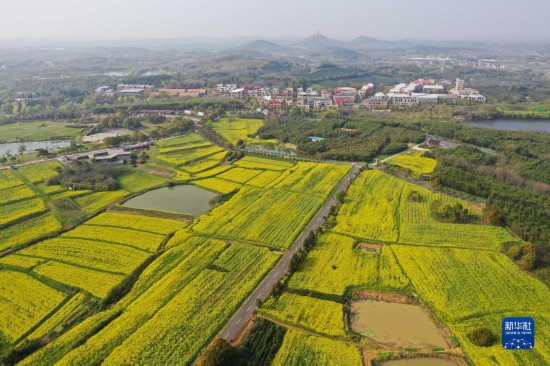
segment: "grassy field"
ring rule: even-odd
[[[67,122],[61,121],[57,122],[49,121],[30,121],[28,122],[12,123],[0,125],[0,141],[5,142],[12,142],[17,140],[24,141],[39,141],[53,139],[64,139],[73,138],[79,134],[84,128],[75,128],[67,127]]]
[[[120,185],[121,189],[127,191],[135,193],[135,192],[139,192],[158,186],[162,185],[167,182],[167,178],[148,174],[138,171],[132,171],[121,174],[117,179]]]

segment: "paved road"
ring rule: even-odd
[[[336,192],[348,190],[347,189],[364,164],[355,164],[353,168],[339,184],[333,193],[315,216],[305,228],[302,233],[288,251],[283,256],[274,268],[256,289],[221,332],[221,337],[229,342],[236,338],[252,315],[256,308],[256,303],[257,299],[264,300],[269,294],[275,285],[285,274],[288,270],[292,256],[302,248],[305,240],[309,233],[318,229],[324,221],[323,217],[328,216],[332,206],[336,204]]]

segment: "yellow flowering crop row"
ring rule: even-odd
[[[165,238],[165,235],[123,228],[119,228],[107,226],[82,225],[62,235],[61,238],[71,238],[75,240],[82,239],[87,239],[127,245],[134,248],[150,252],[155,252],[159,249],[160,245]]]
[[[117,201],[128,194],[128,192],[121,190],[115,191],[98,192],[76,198],[75,201],[85,212],[89,213],[93,213]]]
[[[286,333],[283,343],[276,356],[272,364],[274,366],[301,366],[334,365],[359,366],[363,365],[361,357],[360,351],[357,347],[350,344],[311,335],[291,329],[289,329]]]
[[[233,164],[244,168],[282,171],[295,165],[291,162],[279,160],[249,156],[244,157]]]
[[[137,229],[166,235],[188,226],[188,222],[169,219],[164,219],[152,217],[112,212],[107,212],[102,214],[101,214],[86,222],[86,224],[92,225],[109,226],[133,229]]]
[[[41,198],[33,198],[8,204],[4,204],[0,205],[0,225],[7,224],[18,219],[26,217],[30,215],[38,213],[46,210],[46,206]]]
[[[33,271],[39,274],[47,277],[64,284],[74,287],[80,288],[88,292],[97,297],[102,298],[106,297],[110,290],[120,283],[124,277],[123,275],[101,272],[86,268],[53,261],[50,261],[35,268]]]
[[[211,146],[204,148],[199,148],[167,154],[161,154],[156,157],[159,160],[175,166],[181,166],[189,162],[210,156],[225,151],[221,148],[216,146]]]
[[[61,168],[62,164],[55,160],[53,161],[43,162],[35,164],[27,165],[22,166],[18,168],[18,172],[26,177],[30,181],[34,183],[47,181],[50,177],[54,177],[58,174],[56,169]]]
[[[10,202],[17,201],[35,196],[35,192],[29,188],[25,185],[21,185],[0,190],[0,205],[6,204]]]
[[[346,199],[339,212],[337,219],[337,224],[333,231],[362,238],[391,242],[396,241],[398,236],[397,229],[396,213],[404,183],[399,180],[377,170],[363,172],[355,181],[350,188]]]
[[[83,308],[83,304],[87,298],[85,294],[81,293],[78,293],[75,295],[64,304],[62,308],[57,311],[50,317],[45,321],[26,338],[29,339],[38,339],[46,335],[52,331],[58,328],[62,328],[64,324],[63,323],[70,319],[73,315]]]
[[[395,245],[393,249],[399,262],[410,279],[415,289],[422,298],[435,309],[445,321],[456,321],[462,318],[479,316],[483,314],[510,311],[520,311],[528,310],[544,313],[550,312],[550,290],[543,284],[532,277],[520,271],[516,266],[506,255],[497,252],[475,251],[464,249],[443,249]]]
[[[216,208],[208,214],[201,216],[200,220],[192,229],[198,233],[216,234],[221,236],[258,242],[277,247],[287,248],[323,203],[320,199],[310,196],[284,191],[271,190],[265,191],[250,187],[245,187],[223,205]]]
[[[233,181],[239,183],[245,183],[251,179],[263,172],[261,170],[257,170],[247,169],[238,167],[227,171],[219,175],[218,177],[226,180]]]
[[[3,189],[16,186],[22,185],[23,183],[12,171],[8,170],[0,170],[0,190]]]
[[[62,226],[60,222],[51,214],[47,214],[15,225],[0,230],[0,251],[11,247],[15,247],[37,239],[44,236],[61,230]]]
[[[311,297],[298,295],[290,293],[285,293],[277,299],[272,299],[265,303],[260,309],[260,314],[270,318],[279,320],[285,323],[330,336],[343,337],[347,337],[344,324],[344,315],[343,304],[331,301],[318,299]]]
[[[16,341],[58,306],[65,298],[64,294],[48,286],[27,274],[11,271],[4,269],[0,269],[0,330],[12,342]]]
[[[309,253],[302,268],[291,277],[289,284],[290,288],[311,290],[328,294],[344,295],[346,288],[353,286],[359,286],[369,288],[375,288],[378,280],[378,255],[361,251],[353,248],[355,239],[332,233],[328,233],[320,236],[318,242]]]
[[[264,249],[233,243],[226,249],[227,244],[217,241],[202,239],[203,244],[192,253],[174,269],[158,281],[127,307],[119,317],[62,359],[59,364],[90,364],[103,360],[104,365],[123,364],[186,364],[191,362],[214,334],[218,332],[246,296],[273,264],[277,256]],[[224,268],[224,271],[207,269],[207,265],[218,256],[220,257],[212,264]]]
[[[280,172],[276,171],[275,171],[266,170],[261,173],[247,182],[248,185],[255,186],[255,187],[262,188],[266,187],[280,176]]]
[[[347,174],[351,167],[350,165],[336,165],[312,163],[299,163],[288,170],[278,179],[269,186],[280,189],[285,189],[324,197],[328,196],[333,189],[343,178]]]
[[[17,253],[40,258],[62,261],[85,267],[123,274],[127,274],[131,272],[150,255],[140,250],[125,246],[84,239],[70,239],[57,238],[44,241],[24,249]]]
[[[222,193],[223,194],[227,194],[239,189],[241,186],[240,184],[218,178],[209,178],[193,181],[193,184],[211,190]]]

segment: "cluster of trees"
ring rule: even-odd
[[[463,207],[463,205],[459,203],[451,204],[444,204],[439,200],[435,200],[430,204],[430,208],[433,216],[437,219],[450,222],[461,223],[467,222],[470,218],[471,214],[467,208]]]
[[[237,347],[232,347],[226,340],[219,338],[215,339],[202,356],[197,362],[197,366],[230,366],[237,365],[248,366],[265,365],[270,364],[282,344],[286,332],[285,328],[261,318],[257,318],[253,327],[243,343]]]
[[[166,137],[174,135],[183,134],[192,131],[195,127],[195,123],[191,120],[177,117],[173,119],[168,123],[161,126],[158,126],[152,131],[148,134],[153,138]]]
[[[78,161],[69,165],[65,165],[59,172],[57,176],[51,178],[47,181],[47,185],[62,185],[70,189],[77,190],[110,191],[119,189],[119,184],[116,178],[126,170],[124,167],[108,165],[100,165],[87,163],[87,162]]]
[[[390,155],[401,151],[407,148],[409,142],[419,143],[426,137],[419,124],[399,123],[382,116],[370,115],[343,110],[326,112],[321,118],[313,118],[293,112],[266,121],[266,125],[260,128],[258,133],[261,138],[268,139],[276,138],[285,143],[292,143],[298,145],[298,151],[308,155],[331,160],[368,161],[379,155]],[[322,141],[311,141],[310,136],[318,136],[325,139]]]
[[[486,209],[488,219],[497,224],[504,224],[523,239],[535,244],[541,257],[545,263],[550,262],[550,195],[546,192],[541,192],[527,186],[520,186],[497,177],[481,174],[476,169],[464,164],[460,164],[448,158],[453,152],[441,153],[438,159],[438,164],[432,174],[432,178],[435,183],[482,197],[487,198]]]

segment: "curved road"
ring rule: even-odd
[[[350,172],[345,176],[322,207],[310,222],[303,230],[301,234],[288,251],[286,252],[273,269],[265,278],[241,307],[230,321],[220,333],[222,338],[230,342],[237,337],[253,314],[256,308],[257,299],[263,300],[268,296],[275,285],[285,274],[288,270],[292,256],[302,248],[305,240],[309,233],[320,228],[324,221],[324,217],[328,216],[332,206],[336,204],[336,192],[347,190],[350,185],[361,169],[366,164],[360,163],[354,165]]]

